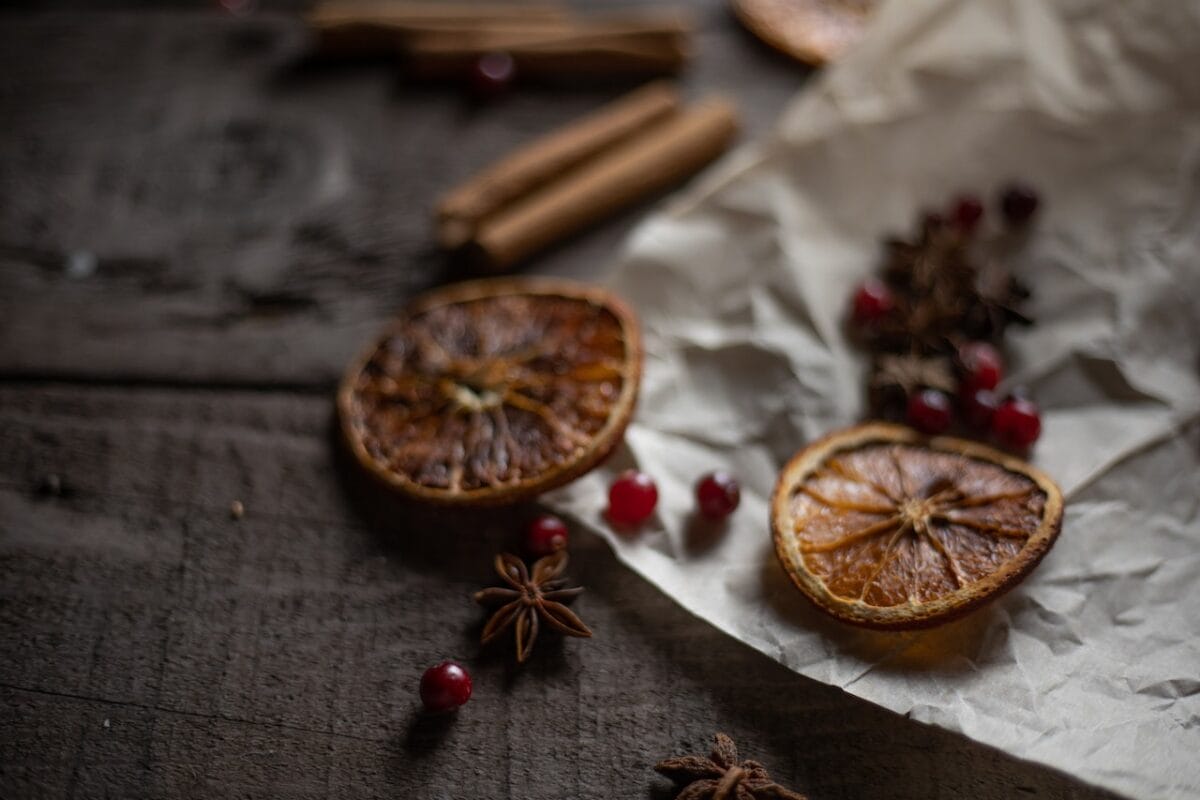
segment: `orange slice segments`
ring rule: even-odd
[[[778,558],[797,587],[822,610],[847,623],[882,629],[907,629],[933,626],[960,616],[1008,590],[1026,576],[1049,550],[1060,531],[1063,511],[1062,493],[1047,475],[1022,460],[980,444],[947,437],[929,439],[903,426],[872,423],[839,431],[801,450],[783,469],[772,499],[772,529]]]
[[[466,282],[435,290],[416,299],[348,371],[339,390],[337,403],[344,436],[357,460],[378,479],[412,498],[439,504],[474,506],[505,504],[532,497],[573,480],[601,462],[619,442],[634,410],[641,373],[642,353],[637,318],[623,302],[603,288],[548,278],[511,278]]]

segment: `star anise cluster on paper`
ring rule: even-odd
[[[569,588],[563,576],[569,558],[563,549],[535,561],[531,570],[515,555],[504,553],[496,555],[494,562],[495,570],[508,586],[486,588],[474,594],[476,603],[495,608],[482,633],[482,644],[489,644],[511,627],[515,629],[517,663],[523,663],[530,656],[542,623],[562,634],[577,637],[592,637],[592,632],[579,617],[565,605],[584,590],[580,587]]]
[[[764,766],[755,760],[739,761],[738,750],[731,738],[722,733],[716,733],[712,752],[707,758],[700,756],[683,756],[664,760],[653,766],[656,771],[672,780],[680,788],[675,800],[808,800],[805,796],[785,788],[771,780]]]
[[[1029,324],[1030,320],[1017,307],[1030,296],[1029,290],[996,258],[983,255],[978,243],[970,233],[937,218],[923,222],[919,235],[912,239],[893,238],[886,241],[883,277],[896,299],[893,310],[866,333],[872,350],[928,356],[952,354],[956,346],[967,340],[999,341],[1010,323]]]
[[[885,315],[856,331],[861,340],[875,355],[869,386],[869,401],[876,414],[888,417],[899,399],[911,396],[915,390],[926,388],[952,392],[956,384],[953,359],[959,347],[969,341],[988,341],[998,345],[1010,323],[1031,324],[1031,320],[1018,309],[1031,293],[996,257],[984,255],[982,245],[973,234],[937,217],[923,221],[919,234],[911,239],[895,238],[885,241],[885,258],[881,276],[890,291],[892,305]]]

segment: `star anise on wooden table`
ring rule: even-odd
[[[752,760],[740,761],[736,745],[727,735],[717,732],[710,757],[684,756],[663,760],[654,766],[655,770],[675,782],[680,790],[675,800],[808,800],[805,796],[787,789],[773,782],[762,764]]]
[[[491,643],[510,627],[515,627],[517,661],[522,664],[530,656],[542,621],[565,636],[592,637],[592,631],[562,602],[571,600],[583,591],[582,587],[567,588],[567,581],[561,577],[568,560],[566,552],[561,550],[534,562],[531,572],[519,557],[506,553],[498,554],[494,560],[495,570],[509,586],[488,588],[475,593],[474,600],[482,605],[497,607],[483,629],[482,644]]]

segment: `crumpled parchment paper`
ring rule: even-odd
[[[648,342],[644,392],[624,450],[605,467],[552,497],[550,502],[606,537],[621,559],[698,616],[796,671],[887,707],[1135,797],[1200,797],[1200,2],[1131,3],[1124,0],[896,0],[884,6],[862,45],[819,77],[786,109],[772,137],[739,151],[635,232],[610,281],[641,313]],[[1009,334],[1011,384],[1027,384],[1043,408],[1043,434],[1032,459],[1059,480],[1068,498],[1063,534],[1039,568],[1009,595],[955,624],[923,633],[884,634],[855,630],[822,617],[790,584],[775,559],[768,530],[768,498],[780,466],[809,439],[861,419],[865,358],[845,338],[841,322],[853,285],[879,268],[883,234],[909,231],[919,212],[964,189],[991,192],[1011,177],[1037,185],[1045,200],[1036,232],[1011,262],[1036,293],[1028,308],[1039,324]],[[614,473],[635,463],[655,476],[661,492],[657,514],[636,534],[614,532],[602,519],[607,485]],[[691,485],[703,471],[727,467],[742,480],[743,505],[723,530],[695,521]]]

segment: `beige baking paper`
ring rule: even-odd
[[[648,340],[644,390],[625,450],[604,468],[554,496],[553,504],[606,537],[621,559],[694,613],[794,670],[894,710],[1137,798],[1200,797],[1200,49],[1200,3],[1112,0],[896,0],[886,5],[862,45],[811,83],[785,112],[773,136],[733,155],[687,194],[638,227],[610,282],[639,308]],[[1040,187],[1045,203],[1036,231],[1012,262],[1036,293],[1028,309],[1039,324],[1011,335],[1012,383],[1028,384],[1044,410],[1044,433],[1033,460],[1058,479],[1069,498],[1062,538],[1028,580],[991,606],[943,629],[911,634],[864,633],[825,619],[790,585],[776,562],[768,535],[767,502],[778,468],[806,441],[862,418],[863,356],[845,338],[841,322],[853,285],[879,268],[883,234],[908,231],[918,212],[965,188],[988,192],[1014,176]],[[634,463],[655,476],[661,489],[657,516],[635,535],[613,533],[602,519],[607,485],[614,473]],[[727,467],[743,481],[743,504],[723,532],[713,533],[693,521],[692,483],[702,472]]]

